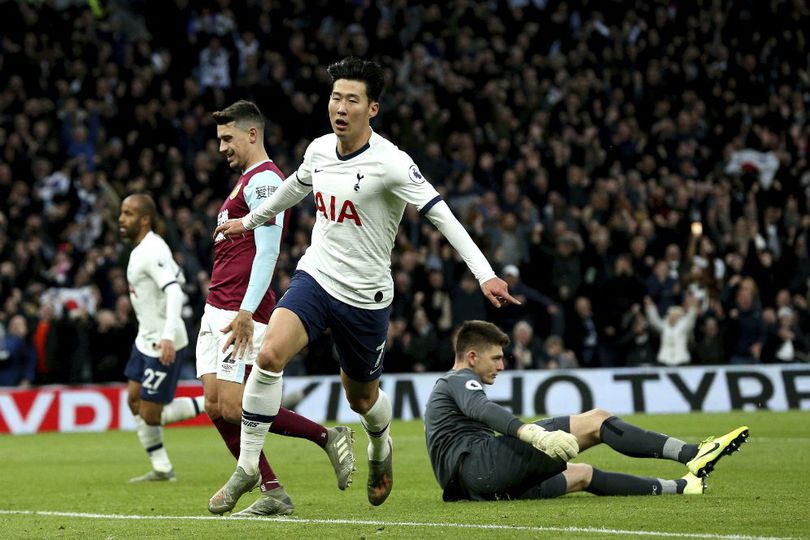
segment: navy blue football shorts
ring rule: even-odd
[[[140,396],[142,400],[165,404],[171,402],[174,398],[177,385],[182,365],[186,361],[187,347],[177,350],[175,360],[171,365],[167,366],[160,363],[159,358],[146,355],[142,353],[133,345],[131,354],[125,369],[124,374],[128,379],[141,384]]]
[[[367,382],[378,379],[382,375],[389,319],[391,307],[372,310],[357,308],[332,297],[312,276],[302,270],[295,270],[288,289],[276,305],[289,310],[297,315],[302,322],[308,334],[309,342],[313,341],[328,328],[331,329],[341,369],[354,381]]]

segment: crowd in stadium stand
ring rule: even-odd
[[[443,371],[452,366],[452,332],[462,319],[493,320],[512,336],[507,369],[552,369],[657,365],[807,362],[810,349],[808,307],[810,203],[810,9],[801,0],[561,1],[546,0],[407,2],[396,0],[306,1],[4,1],[0,2],[0,385],[119,381],[136,331],[125,274],[128,247],[120,240],[117,223],[120,201],[127,193],[148,192],[158,201],[163,233],[188,279],[185,321],[195,339],[210,275],[212,239],[218,208],[236,179],[219,153],[211,113],[240,98],[255,100],[269,120],[266,137],[269,154],[286,174],[294,172],[310,139],[328,132],[326,65],[350,54],[375,59],[386,68],[387,84],[373,128],[410,153],[524,304],[491,310],[465,266],[433,226],[408,207],[397,238],[391,267],[396,290],[385,362],[386,372]],[[293,210],[273,286],[283,292],[314,224],[314,206],[309,198]],[[288,373],[337,373],[327,335],[289,366]]]

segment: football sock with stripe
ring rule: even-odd
[[[240,443],[241,429],[238,424],[231,424],[221,417],[212,421],[217,429],[231,454],[238,460],[240,453]],[[259,455],[258,467],[262,479],[261,490],[264,492],[277,488],[280,484],[263,451]]]
[[[682,492],[686,483],[684,479],[674,480],[669,480],[603,471],[593,467],[593,474],[591,482],[586,491],[598,495],[649,495],[678,494]]]
[[[149,456],[153,470],[161,472],[168,472],[172,470],[172,466],[167,453],[163,445],[162,427],[149,425],[138,415],[134,415],[137,435],[142,446]]]
[[[328,435],[325,427],[305,417],[285,408],[281,407],[275,419],[270,427],[270,432],[276,434],[292,437],[303,438],[311,441],[324,448],[326,444]]]
[[[262,451],[266,435],[279,411],[282,395],[282,374],[269,371],[254,366],[245,384],[242,405],[242,421],[238,465],[248,474],[255,474],[258,469],[259,456]]]
[[[202,395],[197,397],[179,397],[164,406],[161,413],[161,425],[164,425],[193,418],[204,411],[204,399]]]
[[[368,449],[368,459],[374,461],[383,461],[388,455],[390,450],[388,442],[390,429],[390,424],[392,417],[392,408],[390,400],[386,393],[380,389],[378,395],[378,399],[365,415],[361,415],[361,422],[369,440]]]
[[[685,463],[694,456],[697,450],[697,446],[688,444],[681,440],[659,433],[643,429],[625,422],[616,416],[613,416],[604,421],[600,429],[600,435],[601,441],[622,454],[633,457],[668,459]]]

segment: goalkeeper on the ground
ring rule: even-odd
[[[678,439],[636,427],[601,409],[594,409],[581,414],[550,418],[526,424],[501,406],[489,400],[482,385],[490,385],[504,368],[503,347],[509,343],[509,337],[493,324],[482,321],[466,321],[457,333],[455,367],[437,381],[426,406],[425,423],[427,446],[435,476],[444,491],[444,500],[534,499],[556,497],[570,492],[585,491],[599,495],[703,494],[704,480],[719,459],[737,449],[748,438],[748,427],[741,427],[719,438],[710,438],[699,444],[688,444]],[[682,462],[689,470],[683,477],[671,480],[602,471],[588,464],[568,462],[581,452],[602,442],[627,456],[666,459]]]

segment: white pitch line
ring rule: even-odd
[[[615,535],[678,538],[707,538],[719,540],[794,540],[789,537],[773,537],[742,535],[730,535],[706,533],[685,533],[657,531],[611,529],[590,527],[559,527],[483,524],[414,522],[383,521],[340,519],[317,519],[274,517],[263,518],[257,517],[185,516],[156,515],[152,516],[140,515],[105,514],[49,511],[14,510],[0,510],[0,515],[15,515],[48,516],[93,519],[128,520],[190,520],[194,521],[231,520],[259,521],[298,524],[351,525],[364,525],[390,527],[394,526],[411,527],[495,530],[535,532],[565,532]]]

